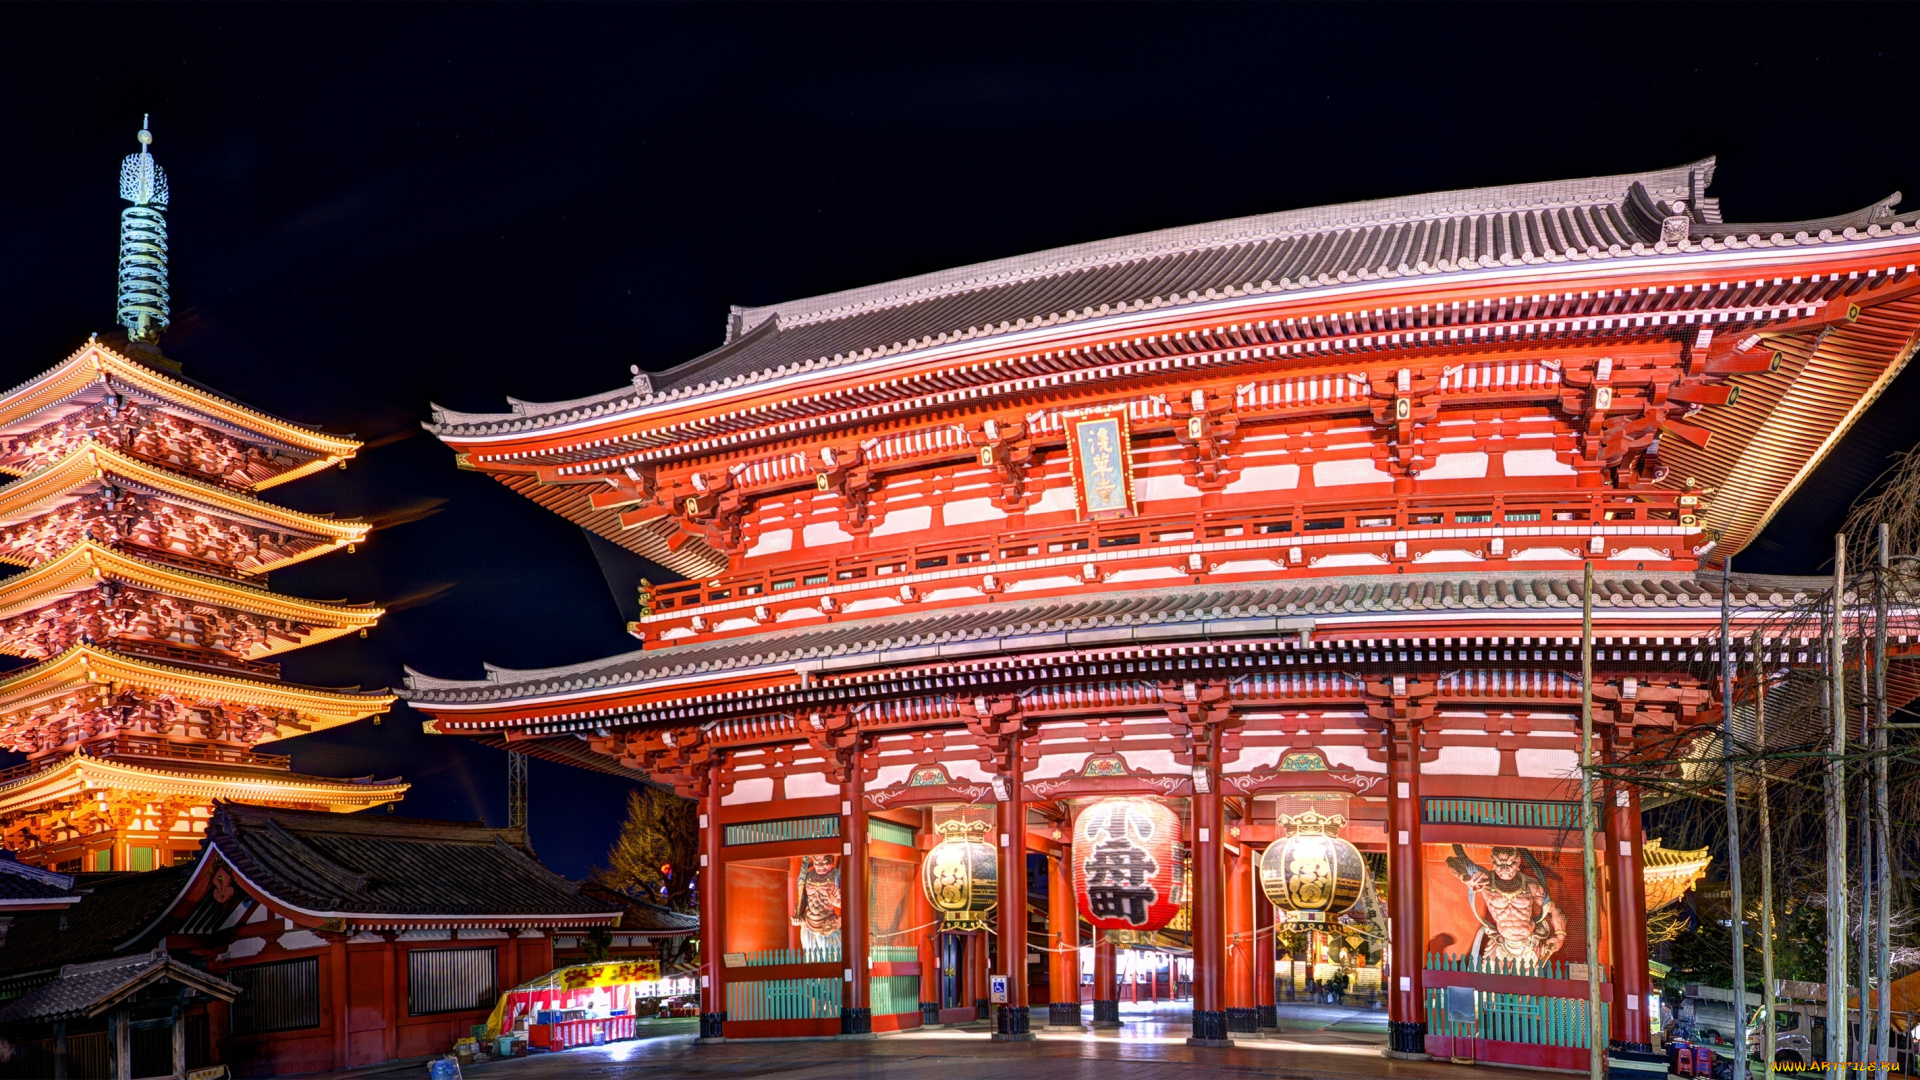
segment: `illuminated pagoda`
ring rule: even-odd
[[[127,330],[124,346],[95,339],[49,370],[0,396],[0,472],[15,478],[0,489],[0,561],[22,569],[0,581],[0,652],[33,662],[0,676],[0,745],[29,759],[0,776],[0,836],[23,861],[66,871],[146,870],[194,857],[215,799],[345,812],[400,799],[406,784],[296,775],[285,756],[256,752],[259,744],[348,723],[388,709],[389,693],[306,688],[280,681],[276,654],[372,627],[382,613],[378,607],[302,600],[269,591],[270,571],[365,540],[368,524],[294,512],[261,500],[261,491],[345,462],[360,444],[261,414],[183,378],[156,345],[168,321],[165,230],[166,180],[140,131],[141,149],[123,165],[119,320]]]
[[[1038,1022],[1079,1025],[1081,914],[1152,930],[1165,888],[1190,889],[1194,1039],[1209,1045],[1274,1027],[1275,926],[1390,926],[1384,961],[1366,960],[1389,1004],[1391,1051],[1584,1069],[1585,931],[1577,804],[1583,561],[1594,563],[1595,725],[1603,761],[1624,762],[1721,718],[1716,687],[1695,672],[1719,658],[1720,556],[1746,546],[1909,357],[1920,321],[1920,229],[1889,200],[1834,219],[1754,226],[1723,221],[1708,160],[1660,172],[1415,196],[1260,216],[1091,243],[783,304],[734,310],[718,350],[594,397],[474,415],[437,409],[429,428],[474,469],[688,579],[645,591],[629,655],[457,680],[412,673],[406,695],[436,731],[664,783],[701,802],[704,1034],[738,1038],[880,1031],[968,1017],[988,998],[988,963],[1009,981],[996,1029],[1017,1039]],[[1643,1052],[1649,1042],[1643,839],[1637,794],[1607,787],[1601,809],[1603,977],[1609,1042]],[[1047,928],[1006,949],[970,925],[1022,909],[1038,874],[1047,876]],[[1555,1023],[1495,1034],[1445,1006],[1515,994]],[[1092,1022],[1118,1020],[1113,950],[1124,931],[1096,935]],[[1734,575],[1742,640],[1794,588]],[[1274,868],[1316,863],[1340,878],[1331,897],[1307,878],[1260,882],[1262,851],[1301,832]],[[945,848],[976,826],[998,867]],[[1346,878],[1384,868],[1385,900]],[[1817,663],[1817,642],[1768,647]]]

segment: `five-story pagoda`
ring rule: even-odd
[[[368,524],[289,511],[261,500],[259,492],[348,460],[361,444],[264,415],[180,377],[156,343],[168,321],[165,221],[167,184],[140,131],[141,150],[123,163],[119,309],[125,345],[92,340],[54,367],[0,396],[0,471],[17,478],[0,488],[0,560],[25,569],[0,582],[0,652],[33,662],[0,678],[0,744],[29,758],[0,777],[0,838],[24,860],[68,871],[147,870],[192,856],[215,800],[352,812],[397,800],[407,784],[299,776],[285,756],[257,753],[257,744],[333,727],[385,711],[393,698],[384,692],[312,689],[283,683],[274,655],[372,626],[383,613],[378,607],[302,600],[268,591],[269,571],[364,540]]]

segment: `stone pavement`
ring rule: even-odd
[[[468,1080],[614,1080],[664,1078],[699,1080],[1022,1080],[1029,1078],[1072,1080],[1218,1080],[1240,1077],[1280,1080],[1358,1080],[1383,1076],[1395,1080],[1472,1080],[1488,1071],[1440,1062],[1391,1061],[1380,1056],[1385,1042],[1385,1014],[1373,1010],[1306,1004],[1282,1006],[1283,1035],[1273,1039],[1246,1039],[1230,1050],[1186,1047],[1189,1002],[1152,1004],[1123,1005],[1124,1030],[1114,1035],[1041,1032],[1031,1044],[991,1044],[983,1026],[888,1035],[871,1041],[783,1041],[694,1046],[692,1022],[655,1025],[651,1037],[600,1047],[476,1065],[463,1070]],[[426,1065],[325,1074],[334,1080],[425,1080]],[[1544,1080],[1559,1074],[1500,1068],[1498,1080]]]

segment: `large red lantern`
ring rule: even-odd
[[[1151,931],[1165,928],[1181,909],[1176,889],[1180,869],[1177,849],[1180,839],[1180,821],[1171,809],[1156,801],[1144,798],[1105,798],[1082,810],[1075,824],[1073,853],[1075,890],[1079,914],[1099,930]]]

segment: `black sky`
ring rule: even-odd
[[[277,415],[388,442],[350,467],[273,493],[298,508],[379,517],[445,499],[442,513],[377,533],[365,548],[275,574],[274,588],[309,597],[394,601],[454,585],[436,600],[395,612],[367,641],[346,639],[288,656],[286,677],[319,685],[398,683],[402,662],[441,676],[573,662],[633,647],[592,551],[577,528],[484,478],[455,470],[450,452],[417,431],[431,401],[471,411],[598,392],[718,345],[728,304],[765,304],[1070,243],[1266,211],[1436,190],[1650,169],[1719,155],[1718,194],[1730,220],[1779,221],[1848,211],[1920,180],[1911,77],[1920,49],[1889,50],[1909,9],[1893,6],[854,6],[175,5],[7,7],[0,33],[0,385],[24,381],[112,323],[117,168],[145,111],[172,182],[172,291],[182,330],[166,343],[190,375]],[[504,770],[500,753],[424,734],[404,706],[385,720],[282,743],[303,772],[408,777],[408,814],[504,820]],[[1920,375],[1898,382],[1743,560],[1744,569],[1813,572],[1846,506],[1917,432]],[[534,763],[534,845],[555,868],[577,875],[602,855],[621,814],[622,781]]]

